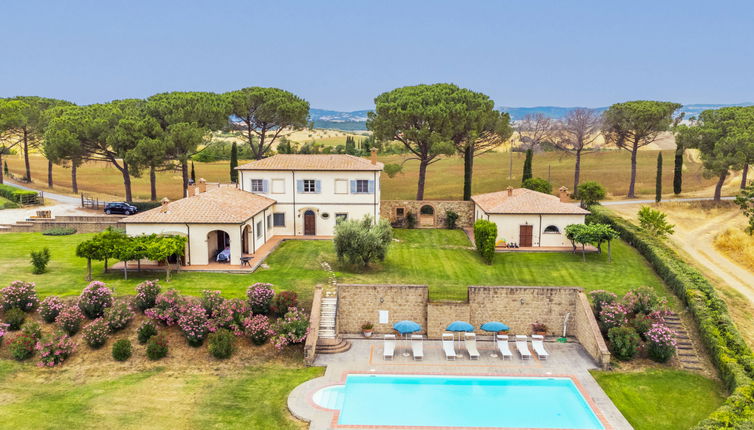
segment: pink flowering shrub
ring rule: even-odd
[[[59,328],[69,335],[71,336],[75,334],[80,330],[81,320],[85,318],[79,307],[72,305],[63,308],[58,315],[55,321]]]
[[[136,291],[137,293],[134,300],[134,304],[138,310],[143,312],[148,309],[155,307],[156,300],[161,291],[161,288],[158,283],[158,280],[148,280],[136,285]]]
[[[36,349],[40,355],[40,361],[38,362],[38,366],[43,367],[53,367],[62,363],[76,350],[76,344],[68,335],[62,334],[57,334],[57,335],[45,338],[44,340],[37,342]]]
[[[592,300],[595,315],[599,315],[604,305],[611,304],[617,301],[617,295],[609,291],[603,290],[595,290],[589,293]]]
[[[303,310],[291,306],[283,318],[278,319],[274,326],[275,334],[272,338],[272,342],[276,349],[281,350],[287,345],[301,343],[305,340],[309,330],[309,322],[308,317]]]
[[[245,319],[243,323],[244,333],[255,345],[263,345],[269,338],[275,334],[272,328],[272,326],[268,317],[264,315],[254,315]]]
[[[247,289],[247,296],[250,307],[253,314],[268,314],[270,309],[270,305],[275,292],[271,289],[272,285],[267,283],[255,283]]]
[[[652,325],[651,329],[646,333],[648,352],[651,359],[658,362],[666,362],[672,357],[676,349],[676,333],[665,324],[659,323]]]
[[[107,321],[101,317],[94,320],[85,326],[82,331],[83,336],[89,346],[96,349],[104,345],[108,337],[110,330]]]
[[[116,303],[112,306],[104,310],[104,318],[107,323],[110,330],[114,332],[125,328],[134,317],[134,313],[130,308],[128,304],[124,302]]]
[[[203,307],[198,305],[189,305],[181,308],[179,314],[178,325],[187,341],[190,346],[198,347],[202,344],[209,330],[208,318]]]
[[[103,315],[105,308],[112,306],[113,300],[113,291],[102,282],[98,281],[94,281],[85,287],[80,296],[78,301],[79,307],[85,316],[90,319],[101,317]]]
[[[225,299],[221,296],[221,291],[215,290],[202,290],[201,304],[205,311],[208,317],[213,317],[215,310],[225,302]]]
[[[287,291],[281,291],[274,296],[271,302],[270,306],[270,310],[275,316],[283,317],[287,312],[289,308],[298,306],[298,297],[295,292]]]
[[[245,319],[251,315],[248,304],[243,299],[231,299],[225,301],[220,305],[216,307],[208,321],[209,327],[209,331],[213,333],[221,329],[227,329],[237,336],[244,335],[244,328],[243,324]]]
[[[13,281],[10,285],[0,290],[0,301],[2,304],[2,308],[6,311],[12,308],[17,308],[25,312],[33,311],[37,306],[39,302],[35,288],[35,284],[30,282],[17,281]]]
[[[614,303],[612,304],[603,305],[601,312],[599,314],[599,320],[601,328],[605,332],[609,331],[610,328],[625,326],[628,324],[628,316],[629,312],[626,307],[619,303]]]
[[[39,311],[42,318],[46,323],[50,323],[54,322],[60,312],[64,307],[64,303],[59,297],[55,296],[47,296],[41,303],[39,307]]]
[[[643,286],[628,291],[623,297],[622,302],[628,311],[633,314],[641,313],[648,314],[666,305],[666,298],[660,298],[654,290],[651,287]]]
[[[666,308],[662,308],[652,312],[647,316],[653,321],[657,323],[662,323],[664,324],[667,317],[675,314],[672,311]]]
[[[158,295],[155,301],[155,306],[144,311],[144,314],[148,317],[156,320],[167,326],[175,325],[178,321],[180,309],[186,301],[176,290],[171,289],[163,293]]]

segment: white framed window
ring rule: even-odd
[[[549,225],[544,229],[544,233],[549,234],[559,234],[560,232],[559,228],[557,226],[553,225]]]
[[[279,178],[277,179],[272,179],[272,193],[275,194],[284,194],[285,192],[285,179]]]
[[[285,227],[285,213],[274,213],[273,216],[273,226],[276,227]]]
[[[266,193],[268,192],[267,187],[267,181],[262,179],[251,179],[251,192],[256,193]]]
[[[303,180],[303,192],[306,193],[314,193],[316,190],[315,186],[316,186],[315,180],[310,179],[307,179]]]
[[[347,194],[348,192],[348,180],[344,179],[336,179],[335,182],[335,194]]]
[[[352,194],[370,194],[374,193],[374,180],[357,179],[359,180],[351,180],[351,186],[350,186]]]
[[[341,222],[339,221],[344,221],[348,219],[348,214],[346,213],[335,213],[335,217],[336,223]]]
[[[262,221],[258,221],[256,225],[256,228],[257,238],[261,238],[263,233],[262,226],[263,228]]]

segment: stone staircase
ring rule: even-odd
[[[677,334],[677,349],[676,353],[683,369],[698,371],[704,370],[703,365],[698,355],[696,347],[693,342],[679,317],[676,315],[672,315],[665,318],[665,321],[668,327],[674,330]]]
[[[336,328],[337,300],[337,296],[330,292],[326,292],[326,296],[322,298],[320,316],[319,336],[316,349],[316,353],[321,354],[332,354],[346,351],[351,348],[351,343],[337,335]]]

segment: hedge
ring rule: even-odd
[[[161,202],[157,201],[142,201],[138,202],[131,202],[130,204],[136,207],[137,209],[140,213],[157,207],[161,206]]]
[[[22,203],[28,200],[32,197],[36,198],[38,193],[34,191],[24,190],[14,187],[8,185],[0,184],[0,196],[17,203]]]
[[[693,430],[730,429],[754,429],[754,355],[743,339],[732,321],[725,303],[719,296],[710,282],[698,271],[679,257],[677,253],[659,239],[644,232],[640,228],[621,218],[614,216],[606,209],[596,206],[591,208],[593,221],[610,224],[621,235],[622,239],[636,248],[650,263],[658,274],[686,305],[697,323],[701,337],[727,389],[732,393],[721,406],[708,417],[697,425]]]

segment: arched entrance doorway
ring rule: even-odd
[[[430,205],[425,205],[420,208],[420,226],[425,227],[433,227],[435,224],[435,213],[434,208]]]
[[[216,262],[218,261],[217,257],[219,253],[225,249],[226,247],[230,247],[230,238],[228,233],[224,231],[220,230],[213,230],[208,233],[207,236],[208,262]]]
[[[316,217],[314,211],[310,210],[306,210],[304,214],[304,235],[316,235]]]
[[[250,227],[251,226],[247,225],[243,228],[241,239],[242,239],[242,252],[246,254],[250,253],[249,249],[249,239],[251,231]]]

